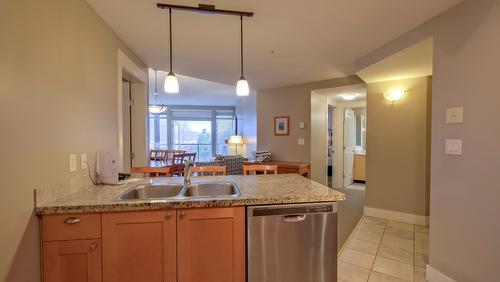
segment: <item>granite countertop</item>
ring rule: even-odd
[[[127,184],[115,186],[92,187],[46,203],[36,205],[35,210],[36,215],[71,213],[102,212],[160,209],[169,208],[187,208],[233,206],[280,204],[339,201],[346,199],[344,194],[296,174],[281,174],[277,175],[233,176],[192,177],[192,183],[211,181],[228,181],[236,184],[241,192],[240,196],[211,197],[207,198],[169,198],[158,200],[117,200],[121,194],[138,185],[148,183],[182,183],[183,179],[179,177],[165,177],[150,179],[132,180]]]

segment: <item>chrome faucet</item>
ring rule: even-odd
[[[194,162],[190,160],[186,160],[188,161],[185,161],[185,165],[183,174],[184,178],[184,187],[188,187],[191,186],[191,179],[192,173],[191,168],[193,167],[194,163]]]

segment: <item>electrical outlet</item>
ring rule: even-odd
[[[81,169],[83,170],[88,169],[87,153],[86,155],[86,153],[82,153],[81,156]]]
[[[77,155],[75,154],[70,154],[69,157],[69,172],[73,172],[77,170]]]
[[[298,138],[298,145],[305,145],[305,139],[303,138]]]

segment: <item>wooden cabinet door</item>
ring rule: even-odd
[[[176,282],[176,210],[164,210],[162,211],[118,212],[102,214],[103,263],[103,277],[105,282],[135,282],[139,281],[158,282]]]
[[[178,282],[245,282],[245,211],[244,207],[230,207],[228,208],[211,208],[178,210],[177,230],[178,234]]]
[[[43,242],[43,282],[98,282],[102,281],[101,268],[101,239],[93,239],[91,240],[77,240],[61,241]]]

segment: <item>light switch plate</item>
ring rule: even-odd
[[[81,169],[84,170],[88,168],[87,158],[87,154],[86,153],[82,153],[81,156]]]
[[[303,138],[298,138],[298,145],[305,145],[305,139]]]
[[[300,129],[304,129],[305,127],[305,123],[303,122],[299,122],[299,127]]]
[[[70,154],[69,157],[69,172],[73,172],[77,170],[77,155],[75,154]]]
[[[446,115],[446,123],[449,124],[463,123],[463,107],[454,107],[452,108],[447,108]]]
[[[445,150],[446,154],[451,155],[462,155],[462,139],[446,139],[446,146]]]

